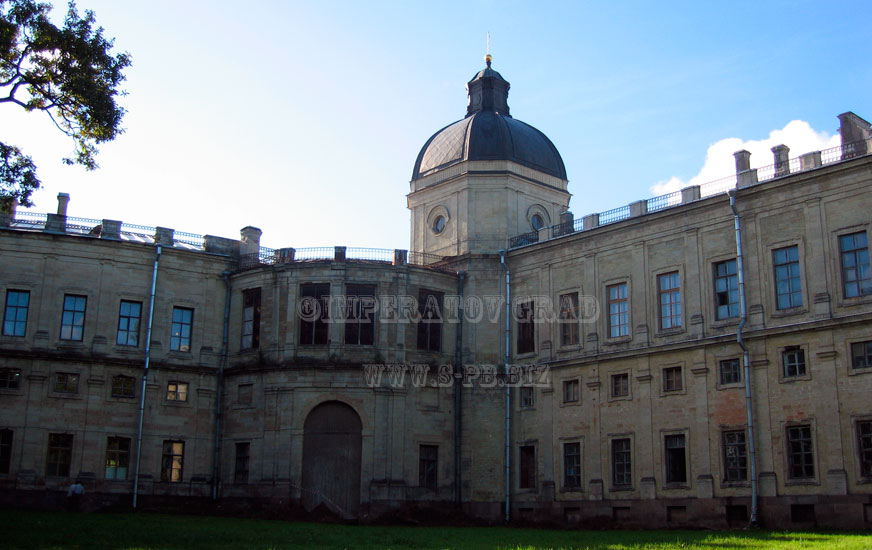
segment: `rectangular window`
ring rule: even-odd
[[[863,369],[872,367],[872,341],[865,341],[851,344],[852,367],[855,369]]]
[[[715,263],[713,267],[714,271],[715,307],[715,316],[716,320],[721,320],[739,317],[739,300],[738,287],[737,264],[735,259]]]
[[[85,315],[87,300],[87,296],[73,295],[66,294],[64,298],[60,337],[61,340],[82,341],[85,319]]]
[[[733,359],[720,360],[719,365],[720,383],[723,385],[740,383],[741,379],[741,373],[739,360],[733,357]]]
[[[814,469],[813,450],[810,426],[806,425],[804,426],[787,427],[788,458],[788,476],[793,479],[808,479],[814,477]]]
[[[625,397],[629,395],[629,373],[620,373],[611,375],[611,397]]]
[[[29,307],[29,302],[30,292],[22,290],[7,290],[3,326],[3,335],[21,337],[25,336],[27,319]]]
[[[346,288],[345,337],[345,344],[356,345],[373,345],[375,338],[375,307],[376,301],[375,297],[376,289],[375,285],[354,285],[348,284]]]
[[[261,288],[245,289],[242,294],[243,302],[242,330],[241,337],[241,349],[255,349],[259,347],[259,337],[261,306]]]
[[[517,339],[517,354],[531,353],[535,351],[534,308],[533,310],[534,305],[533,301],[528,301],[517,304],[517,330],[518,334]]]
[[[418,311],[420,318],[417,329],[417,349],[431,351],[441,351],[442,329],[443,318],[442,314],[443,302],[443,294],[444,293],[420,288],[418,298]]]
[[[9,474],[11,465],[13,431],[9,429],[0,429],[0,474]]]
[[[849,298],[872,294],[872,270],[870,270],[870,262],[866,231],[856,233],[840,236],[839,240],[843,285],[843,294],[845,298]]]
[[[58,393],[64,393],[75,394],[78,390],[78,382],[79,378],[78,374],[72,373],[56,373],[55,378],[54,391]]]
[[[329,338],[329,328],[328,321],[329,317],[330,283],[302,284],[300,288],[301,302],[299,310],[300,318],[300,345],[327,345]]]
[[[128,473],[130,449],[131,440],[129,438],[115,437],[108,437],[107,441],[106,464],[105,478],[112,480],[126,480]]]
[[[531,489],[536,487],[536,469],[535,446],[531,445],[527,445],[519,447],[519,489]]]
[[[724,480],[728,482],[739,482],[747,480],[747,469],[748,465],[747,458],[746,436],[744,431],[725,431],[723,435],[724,467]]]
[[[579,380],[576,379],[572,380],[567,380],[563,382],[563,403],[579,402]]]
[[[438,448],[438,446],[433,445],[419,445],[419,486],[425,488],[435,490],[437,487]]]
[[[581,454],[579,442],[564,443],[563,449],[564,461],[564,487],[569,488],[580,488],[581,484]]]
[[[111,393],[112,397],[129,398],[135,397],[135,378],[121,375],[116,375],[112,379]]]
[[[629,335],[629,309],[627,287],[627,283],[622,283],[613,285],[607,287],[609,318],[609,337],[612,338],[620,337]]]
[[[660,329],[667,329],[682,327],[682,310],[680,286],[680,277],[678,272],[673,272],[658,276],[658,287],[660,311]]]
[[[50,433],[48,443],[48,454],[46,472],[46,476],[51,476],[68,477],[70,469],[73,443],[73,434]]]
[[[858,447],[860,462],[861,475],[867,478],[872,477],[872,421],[862,421],[857,423]],[[10,445],[11,443],[11,435],[10,437]]]
[[[193,316],[194,309],[179,307],[173,307],[170,349],[175,351],[190,352]]]
[[[776,306],[779,310],[803,306],[798,247],[797,245],[773,250],[773,260],[775,275],[776,297]]]
[[[183,468],[184,442],[180,441],[164,440],[163,447],[161,473],[161,481],[175,483],[183,481]]]
[[[183,402],[187,401],[188,391],[188,383],[173,381],[169,381],[167,387],[167,401],[176,401]]]
[[[238,442],[235,446],[235,460],[234,483],[239,484],[248,484],[249,472],[250,443],[246,442]]]
[[[683,390],[682,369],[679,365],[674,367],[668,367],[663,369],[663,392],[678,391]]]
[[[142,304],[139,302],[122,300],[120,304],[118,326],[116,340],[117,345],[126,346],[138,346],[138,341],[140,325]]]
[[[0,389],[16,390],[20,388],[21,371],[18,369],[0,368]]]
[[[666,465],[666,483],[686,483],[687,477],[686,447],[684,434],[666,435],[664,441]]]
[[[630,438],[612,439],[612,463],[613,485],[619,487],[631,486],[632,482],[631,443]]]
[[[239,384],[237,389],[238,391],[237,399],[237,403],[241,405],[248,405],[252,403],[253,393],[253,384]]]
[[[561,329],[561,346],[571,346],[579,344],[579,302],[578,293],[568,293],[560,296],[560,314],[559,321]]]
[[[529,386],[524,386],[520,388],[520,407],[534,407],[534,388]]]
[[[806,367],[804,350],[797,346],[790,346],[785,348],[782,352],[783,374],[785,378],[798,377],[806,375]]]

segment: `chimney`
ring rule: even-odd
[[[243,256],[259,254],[260,244],[260,239],[263,231],[253,226],[247,226],[240,230],[241,240],[240,254]]]
[[[774,158],[775,177],[779,177],[790,173],[789,160],[789,147],[782,144],[781,145],[777,145],[771,148]]]
[[[869,150],[868,141],[872,135],[872,128],[870,128],[870,123],[853,113],[851,111],[838,115],[840,123],[839,131],[841,136],[842,152],[842,160],[866,154]]]
[[[737,183],[738,188],[748,187],[757,183],[757,169],[751,170],[750,167],[750,159],[751,153],[746,150],[741,150],[734,153],[735,161],[736,165]]]
[[[58,204],[57,215],[62,216],[66,216],[68,204],[70,200],[70,195],[67,193],[59,193],[57,196]]]

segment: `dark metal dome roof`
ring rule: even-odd
[[[437,132],[425,143],[418,156],[413,170],[412,181],[435,171],[463,161],[472,160],[509,160],[562,179],[566,179],[565,166],[559,153],[551,141],[539,130],[510,116],[507,101],[509,85],[498,72],[491,69],[488,61],[488,67],[480,72],[468,83],[469,103],[466,118],[449,125]]]

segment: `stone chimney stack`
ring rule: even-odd
[[[775,172],[775,177],[779,177],[790,173],[789,160],[789,152],[790,150],[788,146],[781,144],[782,145],[777,145],[771,148],[774,156]]]
[[[252,226],[247,226],[240,231],[241,237],[241,241],[240,254],[243,256],[259,254],[260,244],[260,239],[262,235],[262,230]]]
[[[70,200],[70,195],[67,193],[58,193],[57,198],[58,202],[57,215],[62,216],[66,216],[68,204]]]
[[[734,153],[735,163],[736,163],[737,187],[741,188],[756,184],[757,182],[757,173],[756,169],[752,170],[750,168],[750,159],[751,153],[746,150],[741,150]]]
[[[840,123],[839,131],[841,136],[842,152],[842,160],[866,154],[869,150],[869,141],[872,136],[872,129],[869,122],[849,111],[838,116]]]

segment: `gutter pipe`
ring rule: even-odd
[[[217,501],[221,470],[220,458],[221,438],[221,424],[223,413],[223,399],[224,369],[226,365],[228,353],[228,342],[231,293],[232,284],[229,278],[231,271],[224,271],[221,276],[226,289],[221,354],[218,371],[216,392],[215,431],[213,455],[212,499]]]
[[[511,388],[509,382],[510,348],[510,340],[511,328],[510,324],[511,314],[511,285],[510,272],[506,260],[507,251],[504,249],[499,251],[501,262],[505,270],[506,297],[505,310],[505,361],[504,365],[505,383],[505,512],[505,522],[509,522],[511,518],[511,419]]]
[[[737,330],[737,342],[743,352],[743,367],[745,383],[745,395],[747,415],[750,462],[751,493],[752,501],[749,525],[753,527],[758,526],[758,487],[753,415],[749,359],[750,353],[748,348],[744,341],[742,331],[747,322],[747,316],[744,277],[743,252],[741,238],[741,223],[735,200],[736,190],[727,191],[730,199],[730,207],[734,216],[735,235],[737,254],[737,268],[740,314],[740,320]]]
[[[454,425],[455,493],[455,505],[459,511],[462,506],[461,489],[462,491],[461,468],[462,400],[462,334],[464,309],[463,294],[466,272],[460,270],[458,284],[458,321],[455,348],[456,346],[454,376],[454,404],[455,412]]]
[[[162,246],[158,243],[153,266],[153,273],[151,285],[148,321],[145,348],[145,356],[140,397],[140,402],[137,435],[137,448],[135,464],[133,493],[132,502],[132,508],[135,510],[137,506],[139,483],[139,475],[141,462],[144,414],[147,382],[150,363],[151,339],[153,325],[156,284],[161,254],[162,250]]]

